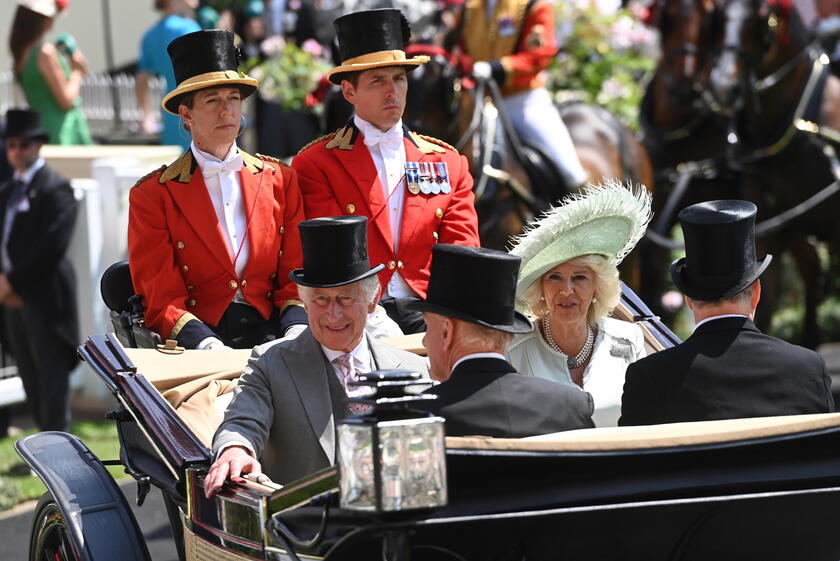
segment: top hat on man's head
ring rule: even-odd
[[[532,331],[532,325],[526,317],[515,310],[515,293],[521,258],[504,252],[489,249],[449,244],[435,244],[432,253],[431,273],[426,300],[408,304],[411,309],[443,315],[507,333],[526,333]]]
[[[754,236],[756,207],[752,202],[736,200],[718,200],[694,204],[682,210],[678,216],[684,235],[686,256],[675,261],[671,267],[671,276],[678,289],[691,298],[703,301],[719,301],[733,296],[749,287],[763,272],[771,262],[773,256],[769,254],[757,262]]]
[[[289,276],[292,281],[302,286],[326,288],[346,285],[373,276],[385,267],[381,264],[371,268],[367,249],[367,217],[354,215],[350,216],[324,217],[302,221],[298,224],[303,255],[303,268],[291,271]]]
[[[333,84],[340,85],[348,73],[380,67],[402,66],[411,71],[431,59],[427,56],[421,55],[407,58],[405,48],[410,39],[410,27],[404,15],[397,9],[379,9],[351,13],[338,18],[334,21],[341,64],[326,75]]]
[[[6,125],[5,138],[11,138],[34,139],[40,140],[45,143],[49,141],[49,134],[42,128],[41,121],[41,116],[39,112],[31,109],[9,109],[6,114]]]
[[[212,87],[238,87],[242,92],[243,98],[252,94],[258,86],[257,80],[238,71],[239,51],[234,45],[234,36],[232,32],[218,29],[212,29],[190,33],[174,39],[167,47],[178,86],[163,98],[162,105],[167,112],[177,115],[181,97],[185,94]]]

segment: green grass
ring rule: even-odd
[[[46,490],[39,478],[31,475],[29,468],[16,453],[13,446],[17,439],[38,432],[31,430],[17,436],[0,439],[0,511],[8,509],[22,502],[40,497]],[[71,432],[82,440],[100,460],[119,459],[119,444],[114,421],[81,421],[71,423]],[[108,470],[114,478],[127,477],[122,466],[108,466]]]

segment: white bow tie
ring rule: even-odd
[[[205,179],[217,175],[225,174],[229,172],[237,172],[243,168],[243,162],[241,154],[237,154],[235,157],[224,162],[212,161],[206,161],[202,170],[202,174]]]
[[[374,127],[366,127],[363,132],[365,145],[371,148],[380,144],[380,149],[384,149],[394,151],[398,150],[402,143],[403,133],[400,127],[395,126],[384,132]]]

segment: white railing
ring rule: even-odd
[[[99,137],[105,136],[116,131],[135,133],[140,129],[141,114],[135,92],[135,76],[126,74],[120,74],[113,76],[106,74],[98,74],[84,77],[81,90],[82,108],[93,135]],[[0,115],[4,115],[10,107],[26,105],[25,98],[14,82],[12,71],[1,71],[0,76]],[[158,107],[165,91],[165,81],[154,77],[150,82],[150,96],[154,107]],[[118,103],[114,104],[115,96]]]

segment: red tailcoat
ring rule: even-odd
[[[135,292],[143,295],[145,324],[164,338],[175,339],[181,329],[189,320],[197,319],[215,327],[240,287],[245,298],[267,320],[275,307],[281,310],[290,304],[299,304],[296,285],[289,280],[288,273],[302,264],[298,224],[303,218],[303,205],[295,171],[274,159],[241,153],[245,165],[240,172],[240,182],[248,228],[249,258],[241,278],[237,274],[228,252],[225,235],[216,214],[202,175],[194,161],[189,150],[182,157],[141,180],[129,193],[128,255]]]
[[[466,159],[445,143],[406,131],[404,142],[407,162],[447,162],[451,191],[447,194],[405,193],[399,245],[395,251],[383,188],[372,157],[357,128],[350,124],[304,148],[293,160],[292,166],[298,173],[307,218],[353,214],[368,216],[368,248],[372,265],[383,263],[387,267],[378,275],[384,291],[396,269],[417,294],[425,299],[429,279],[432,247],[437,242],[476,246],[480,245],[471,176]],[[407,189],[404,180],[401,188]]]

